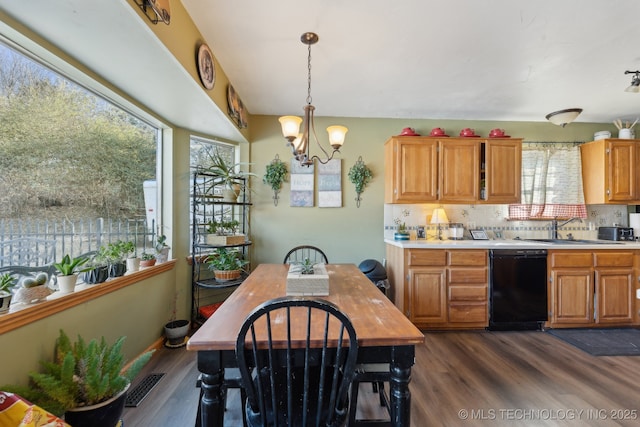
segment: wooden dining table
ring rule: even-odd
[[[424,336],[364,274],[354,264],[326,264],[329,277],[329,295],[309,298],[321,298],[336,304],[350,319],[356,331],[358,342],[358,363],[389,363],[389,386],[390,426],[410,426],[411,395],[409,389],[411,370],[415,360],[415,345],[424,343]],[[289,266],[284,264],[260,264],[193,335],[187,342],[187,350],[196,351],[198,368],[201,373],[201,396],[197,426],[223,426],[224,416],[224,369],[237,367],[235,348],[238,331],[249,313],[257,306],[269,300],[286,295],[286,280]]]

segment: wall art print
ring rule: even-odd
[[[291,161],[290,174],[291,187],[290,200],[290,207],[314,207],[314,193],[315,189],[314,184],[314,165],[308,166],[301,166],[297,160],[293,159]]]
[[[324,164],[318,164],[318,207],[342,207],[341,173],[342,159],[333,159]]]

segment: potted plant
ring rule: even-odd
[[[372,180],[373,176],[371,171],[362,160],[362,157],[359,157],[356,163],[352,166],[348,172],[348,177],[351,183],[355,184],[355,188],[357,195],[356,200],[358,209],[360,206],[361,194],[368,183]]]
[[[141,269],[143,267],[149,267],[155,265],[156,261],[156,257],[153,253],[143,252],[141,255],[140,265]]]
[[[72,343],[64,331],[60,329],[60,334],[56,341],[53,361],[45,361],[41,362],[44,372],[30,372],[31,387],[8,386],[10,390],[39,406],[58,416],[64,414],[65,421],[75,427],[114,427],[120,419],[123,411],[127,391],[132,381],[152,356],[153,350],[143,353],[125,368],[125,361],[122,349],[125,337],[120,337],[112,344],[108,344],[104,337],[87,342],[79,335],[76,342]]]
[[[105,257],[101,252],[97,252],[87,263],[86,271],[82,273],[81,277],[84,282],[90,284],[97,284],[105,282],[109,276],[109,269],[107,261]]]
[[[214,218],[207,223],[206,232],[205,243],[212,245],[233,245],[245,243],[246,237],[244,234],[238,234],[237,231],[240,224],[238,220],[226,220],[218,221]]]
[[[9,310],[10,305],[12,296],[11,290],[16,283],[16,279],[9,273],[4,273],[0,278],[0,313],[3,313]]]
[[[120,243],[121,251],[126,261],[126,271],[131,272],[138,271],[139,268],[140,258],[135,255],[136,249],[136,244],[132,241],[124,241]]]
[[[213,253],[209,255],[206,261],[210,270],[214,272],[214,276],[216,280],[223,281],[233,280],[240,277],[244,267],[249,263],[248,261],[243,259],[241,252],[236,249],[218,248]]]
[[[57,280],[59,292],[64,293],[68,293],[73,292],[78,277],[78,273],[85,271],[85,270],[79,268],[88,262],[88,258],[84,257],[71,258],[69,254],[66,254],[59,263],[54,263],[54,266],[59,273],[57,276]]]
[[[108,243],[107,246],[102,246],[99,251],[107,260],[109,265],[109,277],[118,277],[123,276],[126,271],[126,263],[125,261],[127,253],[125,248],[129,244],[120,240]]]
[[[176,319],[177,292],[174,296],[172,308],[172,314],[169,322],[164,325],[164,332],[166,337],[165,346],[169,348],[177,348],[186,345],[185,337],[187,336],[190,328],[190,321],[185,319]]]
[[[241,178],[245,178],[256,174],[236,170],[243,163],[232,163],[227,161],[218,150],[208,152],[210,163],[206,170],[216,177],[215,184],[223,186],[223,201],[230,202],[236,202],[241,190],[240,186]]]
[[[266,172],[263,178],[263,183],[268,184],[274,192],[273,201],[274,199],[274,206],[277,206],[279,198],[278,195],[282,187],[282,183],[286,181],[286,177],[288,172],[286,164],[280,160],[276,154],[276,158],[270,163],[266,167]]]
[[[168,254],[170,247],[166,243],[166,235],[158,235],[155,246],[156,255],[156,262],[161,263],[168,261]]]
[[[395,231],[394,236],[394,240],[409,240],[410,234],[408,230],[404,219],[397,217],[393,220],[397,227],[396,233]],[[404,218],[408,217],[410,215],[410,211],[407,209],[403,209],[401,213]]]

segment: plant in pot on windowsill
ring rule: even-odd
[[[109,277],[113,278],[123,276],[126,271],[126,264],[125,260],[126,256],[125,247],[126,243],[120,240],[108,243],[106,246],[100,246],[99,253],[104,256],[108,263]]]
[[[127,391],[132,381],[152,356],[153,350],[142,354],[125,368],[125,361],[122,349],[125,337],[121,337],[111,345],[107,343],[104,337],[87,342],[79,335],[76,342],[72,343],[64,331],[60,329],[60,334],[56,341],[53,361],[41,361],[44,373],[30,372],[31,383],[29,387],[13,386],[2,386],[1,390],[6,390],[14,393],[58,416],[64,415],[65,421],[74,427],[114,427],[120,420],[124,407]]]
[[[167,236],[163,235],[158,235],[157,240],[155,245],[155,249],[156,253],[155,254],[157,263],[162,263],[167,261],[170,248],[166,243]]]
[[[141,255],[140,265],[141,269],[143,267],[149,267],[155,265],[156,261],[156,256],[152,253],[143,252]]]
[[[4,273],[0,278],[0,313],[3,313],[9,310],[10,305],[12,296],[11,290],[16,283],[16,279],[9,273]]]
[[[88,284],[97,284],[105,282],[109,276],[108,267],[108,263],[104,255],[99,251],[86,263],[86,271],[82,273],[81,279]]]
[[[86,269],[81,269],[80,267],[88,262],[88,258],[84,257],[71,258],[69,254],[66,254],[59,263],[54,263],[54,266],[59,273],[57,276],[57,281],[59,293],[64,294],[73,292],[78,278],[78,273],[86,271]]]
[[[215,279],[219,281],[226,281],[238,279],[241,275],[244,268],[249,262],[243,259],[241,252],[236,249],[218,248],[213,253],[209,255],[206,261],[210,270],[214,272]]]
[[[132,241],[125,241],[120,243],[120,247],[122,254],[126,261],[126,272],[133,272],[138,271],[139,268],[140,258],[136,256],[136,244]]]

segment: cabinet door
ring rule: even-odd
[[[613,323],[620,324],[631,324],[633,316],[633,271],[629,269],[596,269],[595,274],[595,282],[597,303],[595,321],[601,324]]]
[[[418,326],[425,326],[429,324],[447,323],[447,301],[445,275],[445,270],[442,268],[411,268],[409,271],[409,285],[408,300],[406,306],[410,310],[406,314],[412,322]]]
[[[560,269],[551,271],[552,283],[552,295],[553,299],[552,308],[552,319],[553,323],[564,323],[587,324],[593,322],[593,271],[590,269]]]
[[[495,141],[487,140],[485,144],[485,182],[487,195],[485,200],[490,203],[520,203],[521,197],[521,172],[522,154],[521,141],[507,141],[503,140]]]
[[[627,202],[637,200],[637,179],[635,175],[635,167],[636,143],[632,141],[613,141],[608,143],[608,174],[609,184],[607,190],[608,201],[617,202]]]
[[[479,199],[480,187],[480,154],[481,142],[477,140],[452,140],[440,142],[440,168],[439,187],[440,191],[439,198],[440,202],[474,202]]]
[[[386,180],[385,203],[417,203],[435,201],[437,197],[437,178],[438,174],[437,151],[437,140],[414,137],[407,137],[403,138],[394,138],[387,142],[385,149],[385,169]]]

